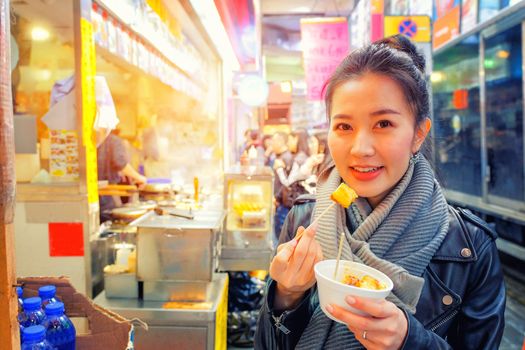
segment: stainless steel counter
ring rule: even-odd
[[[199,209],[191,211],[195,218],[189,219],[168,215],[158,215],[152,211],[142,216],[130,224],[130,226],[149,228],[174,228],[182,230],[191,229],[204,229],[217,230],[221,227],[225,214],[223,210],[216,210]]]
[[[148,331],[135,327],[135,349],[139,350],[160,349],[226,349],[226,329],[227,307],[228,275],[221,273],[215,273],[209,287],[210,291],[209,296],[205,303],[210,305],[205,309],[166,308],[166,302],[144,301],[136,299],[108,299],[103,292],[94,299],[95,303],[116,313],[128,319],[138,318],[149,325]]]

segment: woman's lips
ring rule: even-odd
[[[381,166],[379,167],[349,167],[351,173],[353,177],[360,181],[369,181],[374,179],[381,174],[381,173],[384,169],[385,168]]]

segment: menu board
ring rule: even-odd
[[[78,140],[77,132],[72,130],[50,130],[50,174],[58,179],[69,180],[76,180],[79,176],[79,163]]]
[[[321,92],[327,80],[342,60],[349,52],[348,24],[346,18],[336,17],[338,18],[309,18],[301,19],[301,37],[307,87],[307,99],[311,101],[322,100]]]

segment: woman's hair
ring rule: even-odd
[[[409,106],[415,117],[417,126],[430,116],[430,102],[429,91],[425,75],[425,58],[408,38],[402,35],[397,35],[385,38],[350,53],[340,64],[324,86],[326,109],[328,120],[330,119],[333,95],[336,89],[342,84],[348,81],[359,77],[367,73],[372,73],[384,75],[396,81],[402,90]]]
[[[302,151],[304,153],[308,156],[310,155],[310,151],[308,145],[308,132],[303,128],[299,129],[298,129],[291,133],[296,137],[297,137],[297,144],[296,153],[298,153]]]

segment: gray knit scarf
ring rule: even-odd
[[[414,313],[424,284],[423,273],[448,232],[449,225],[447,203],[428,163],[424,157],[412,158],[404,176],[396,186],[374,210],[368,213],[366,200],[360,198],[347,210],[339,206],[334,206],[331,211],[320,218],[316,238],[322,248],[324,259],[336,259],[339,233],[344,231],[346,236],[343,248],[342,258],[346,260],[358,261],[382,271],[392,279],[394,286],[392,293],[387,298],[399,307]],[[318,305],[308,325],[300,339],[296,349],[362,349],[363,347],[345,325],[333,321],[326,317]],[[323,174],[318,184],[316,205],[313,214],[314,218],[331,204],[330,195],[342,181],[338,171],[333,167]],[[346,215],[351,225],[347,226]]]

